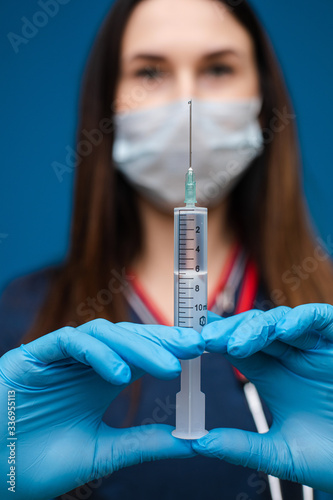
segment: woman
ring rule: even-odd
[[[316,248],[300,189],[297,145],[289,100],[274,56],[258,22],[245,2],[231,8],[228,2],[209,0],[119,0],[107,18],[92,52],[86,74],[82,98],[77,152],[78,162],[71,248],[66,262],[60,267],[12,285],[3,300],[4,307],[19,294],[27,311],[19,327],[13,328],[14,319],[7,314],[8,335],[4,330],[4,350],[66,325],[78,325],[98,317],[119,321],[173,324],[173,220],[169,200],[179,183],[168,185],[155,167],[147,177],[145,168],[154,160],[171,164],[174,158],[162,131],[172,129],[170,122],[175,115],[175,126],[182,130],[178,103],[193,97],[202,111],[201,116],[211,118],[214,106],[231,120],[239,112],[244,151],[242,167],[234,170],[221,163],[227,174],[225,182],[215,182],[216,191],[197,187],[209,209],[208,270],[209,280],[209,308],[226,317],[255,307],[261,309],[281,305],[293,306],[310,302],[332,303],[332,268],[327,256]],[[143,464],[120,471],[104,481],[90,498],[203,498],[272,498],[266,476],[223,463],[196,458],[192,460]],[[244,379],[220,356],[211,354],[202,358],[202,387],[207,400],[206,427],[235,427],[256,431],[256,425],[243,391]],[[119,398],[103,418],[109,425],[122,426],[158,422],[174,424],[174,396],[178,389],[178,381],[162,382],[146,375],[135,388]],[[301,487],[283,481],[281,488],[285,498],[302,498]],[[152,138],[158,130],[162,134],[152,150],[145,143],[151,135],[139,133],[150,123],[157,123],[150,131]],[[303,280],[299,267],[309,257],[315,259],[315,269]],[[122,148],[123,143],[137,145],[137,157],[145,160],[135,168],[135,151],[126,156]],[[224,163],[226,149],[239,162],[232,135],[220,153]],[[214,171],[210,163],[209,175],[203,167],[202,186]],[[263,141],[252,140],[261,125]],[[216,380],[223,384],[223,394],[216,394]],[[130,127],[132,140],[128,142],[125,126]],[[42,306],[32,327],[32,314]],[[251,152],[245,149],[250,140]],[[144,117],[140,125],[135,119]]]

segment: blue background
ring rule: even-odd
[[[64,175],[63,182],[59,182],[51,166],[53,160],[65,164],[66,146],[74,146],[80,81],[88,52],[99,26],[111,4],[112,0],[68,0],[68,4],[59,6],[59,12],[25,44],[20,45],[16,55],[7,37],[8,32],[22,34],[23,16],[31,20],[40,7],[37,1],[15,0],[1,0],[0,12],[1,106],[0,229],[0,291],[13,278],[62,259],[66,252],[68,244],[74,173]],[[333,86],[332,43],[333,0],[322,0],[316,6],[312,0],[251,0],[271,37],[284,72],[296,112],[303,158],[305,189],[312,216],[324,241],[332,232],[333,202],[331,192],[333,181],[332,123],[333,101],[331,94]]]

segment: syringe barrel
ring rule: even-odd
[[[193,328],[200,333],[207,320],[207,208],[198,207],[190,208],[174,208],[174,326],[189,327]]]
[[[174,208],[174,211],[174,293],[174,326],[193,328],[200,333],[207,321],[207,208],[195,207]],[[172,433],[175,437],[183,439],[198,439],[207,433],[205,426],[205,396],[201,391],[201,357],[181,361],[182,370],[181,377],[181,390],[176,396],[176,428]]]

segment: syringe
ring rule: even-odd
[[[189,167],[185,177],[185,207],[174,209],[174,322],[176,326],[193,328],[200,333],[207,320],[207,208],[196,207],[196,186],[195,175],[192,168],[192,101],[189,101],[190,120],[189,135]],[[181,389],[176,396],[176,427],[172,434],[176,437],[184,439],[197,439],[208,433],[205,429],[205,395],[201,391],[201,357],[190,360],[182,360]]]

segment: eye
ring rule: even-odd
[[[134,73],[138,77],[144,77],[148,79],[157,79],[157,78],[162,76],[163,72],[158,67],[152,66],[148,66],[141,68]]]
[[[232,67],[225,64],[217,63],[208,67],[205,71],[208,74],[218,77],[223,76],[227,74],[231,74],[233,73],[233,69]]]

